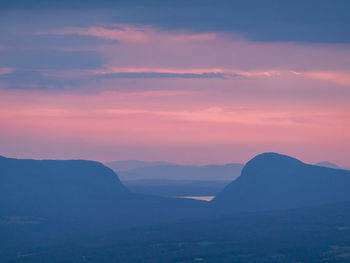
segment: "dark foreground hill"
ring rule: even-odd
[[[0,167],[1,171],[0,182],[0,197],[1,214],[36,216],[59,216],[64,214],[77,215],[81,213],[86,216],[91,212],[90,207],[99,208],[94,214],[101,212],[102,208],[114,204],[128,196],[128,191],[122,184],[115,173],[110,169],[97,162],[78,160],[61,161],[51,160],[23,160],[0,157]]]
[[[58,232],[71,229],[85,231],[116,229],[131,226],[171,221],[181,218],[200,215],[205,203],[200,201],[159,197],[155,196],[134,194],[129,192],[123,185],[116,174],[109,168],[98,162],[75,160],[71,161],[31,160],[23,160],[0,157],[0,213],[2,225],[15,223],[20,224],[42,223],[48,231]]]
[[[227,186],[212,202],[213,206],[224,211],[253,211],[294,208],[345,201],[350,201],[350,171],[329,168],[306,164],[294,158],[279,154],[273,153],[265,153],[255,157],[246,164],[242,171],[241,176]]]

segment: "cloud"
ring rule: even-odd
[[[63,69],[94,69],[98,68],[105,62],[101,54],[91,51],[90,52],[84,51],[85,52],[77,51],[73,52],[44,49],[13,49],[6,52],[0,52],[0,66],[3,67],[3,66],[12,67],[24,70],[54,69],[58,70]]]
[[[266,77],[273,77],[281,75],[281,71],[277,70],[254,70],[248,71],[231,69],[215,68],[158,68],[125,68],[107,67],[102,69],[89,71],[94,74],[103,78],[228,78],[232,79],[237,78],[243,78]]]
[[[340,85],[346,86],[350,86],[350,71],[323,71],[300,72],[298,72],[292,71],[293,74],[307,77],[322,80]]]
[[[148,79],[157,78],[161,79],[166,78],[181,78],[186,79],[195,78],[216,78],[225,79],[248,78],[267,78],[280,76],[282,72],[277,70],[257,70],[247,71],[231,69],[215,68],[168,68],[146,67],[121,68],[104,65],[102,68],[89,70],[40,70],[40,73],[49,78],[55,79],[66,80],[80,79],[83,80],[114,79]]]
[[[0,51],[4,51],[9,49],[9,47],[1,45],[0,46]]]
[[[98,24],[91,26],[72,26],[53,29],[38,30],[32,34],[21,35],[19,31],[14,31],[16,38],[11,42],[18,43],[9,50],[0,53],[0,67],[6,67],[16,68],[17,74],[4,79],[17,88],[35,86],[63,89],[85,90],[89,83],[97,83],[107,79],[111,80],[115,79],[115,89],[122,88],[116,80],[120,79],[141,80],[171,79],[190,79],[261,80],[261,88],[266,80],[284,81],[292,75],[303,80],[312,79],[327,83],[331,82],[336,85],[347,85],[348,80],[346,74],[350,69],[350,47],[346,45],[302,45],[295,43],[267,43],[253,42],[233,34],[216,32],[192,32],[184,30],[166,30],[148,25],[114,24]],[[101,84],[97,89],[102,91],[106,88]],[[22,84],[28,85],[17,85],[20,79]],[[304,73],[298,75],[292,72]],[[137,88],[142,89],[142,84]]]
[[[4,67],[2,68],[0,68],[0,75],[4,75],[9,74],[15,71],[15,70],[14,68]]]
[[[324,156],[346,160],[350,154],[349,98],[350,44],[335,44],[335,42],[349,43],[348,25],[349,17],[346,8],[339,8],[338,4],[324,5],[313,0],[309,3],[292,1],[280,3],[274,8],[260,1],[224,1],[205,3],[166,1],[114,1],[119,7],[101,10],[105,3],[96,2],[90,13],[81,10],[89,3],[63,1],[65,5],[80,7],[74,10],[31,8],[21,12],[10,12],[1,7],[0,72],[0,124],[0,140],[3,152],[25,152],[29,155],[57,152],[57,156],[70,157],[73,150],[78,156],[111,158],[140,153],[139,158],[164,158],[174,148],[178,149],[174,156],[180,160],[199,160],[214,155],[217,160],[230,160],[235,156],[247,155],[275,147],[298,155],[307,152],[312,156]],[[32,7],[28,1],[25,6]]]
[[[228,74],[228,73],[221,69],[187,69],[165,68],[125,68],[107,67],[102,69],[96,70],[91,70],[90,72],[95,75],[104,78],[186,78],[212,78],[239,77],[240,75],[233,73]]]
[[[102,69],[94,70],[89,71],[94,74],[99,75],[105,75],[117,73],[155,73],[178,74],[196,74],[200,75],[205,74],[216,74],[251,77],[262,76],[268,77],[280,75],[281,72],[277,70],[254,70],[248,71],[231,69],[217,68],[164,68],[148,67],[130,68],[126,68],[110,67],[106,66]]]
[[[181,31],[177,31],[168,33],[165,31],[160,31],[153,27],[147,26],[137,26],[125,24],[114,24],[108,27],[104,26],[78,27],[71,27],[44,32],[38,33],[41,34],[66,35],[74,35],[91,36],[113,40],[117,40],[121,42],[142,43],[152,42],[157,41],[165,41],[169,42],[182,43],[196,41],[201,41],[212,40],[216,38],[216,35],[213,33],[190,33]]]
[[[225,32],[238,32],[251,40],[270,42],[299,42],[314,43],[318,42],[329,43],[350,43],[350,38],[348,32],[350,21],[348,14],[350,4],[346,1],[309,0],[306,2],[301,0],[287,1],[266,1],[262,4],[260,0],[216,1],[209,0],[193,1],[184,0],[172,1],[163,1],[159,0],[147,1],[140,1],[77,0],[73,2],[65,0],[58,1],[54,0],[41,1],[31,0],[2,0],[1,5],[2,15],[6,14],[15,21],[35,21],[38,15],[45,16],[44,21],[56,21],[65,18],[73,16],[81,22],[80,16],[86,16],[84,22],[97,21],[96,17],[100,18],[100,22],[123,23],[143,25],[151,25],[169,30],[188,28],[193,31],[200,32],[216,31]],[[21,12],[12,12],[15,10],[21,10]]]
[[[201,74],[187,73],[164,73],[148,72],[140,73],[127,72],[123,73],[116,73],[106,74],[101,77],[104,78],[113,78],[130,79],[134,79],[165,78],[182,78],[186,79],[193,78],[222,78],[226,77],[222,74],[218,73],[205,73]]]
[[[54,79],[47,77],[38,70],[29,70],[15,69],[17,70],[12,70],[6,74],[0,74],[0,80],[7,85],[0,85],[0,89],[7,89],[30,90],[37,90],[35,89],[44,90],[62,90],[67,87],[74,88],[81,84],[82,82],[75,79]]]

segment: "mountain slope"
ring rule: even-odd
[[[336,169],[343,169],[343,168],[333,163],[326,161],[321,161],[323,162],[319,162],[315,164],[315,165],[323,167],[331,168]]]
[[[205,203],[192,200],[165,198],[155,196],[132,194],[126,189],[112,170],[97,162],[76,160],[71,161],[33,160],[25,160],[0,157],[0,216],[7,218],[17,218],[21,222],[28,217],[40,218],[40,222],[56,227],[60,225],[65,227],[78,228],[84,231],[96,229],[121,228],[129,226],[149,224],[173,220],[185,217],[190,217],[199,214]]]
[[[213,206],[224,211],[252,211],[293,208],[350,200],[350,172],[345,170],[334,169],[306,164],[294,158],[279,154],[273,153],[264,153],[255,157],[246,164],[242,171],[241,176],[227,186],[212,202]]]
[[[75,160],[64,161],[46,160],[23,160],[0,157],[0,167],[1,171],[0,182],[0,198],[1,214],[24,214],[29,216],[41,214],[47,216],[60,216],[65,213],[78,214],[90,213],[89,211],[92,206],[98,207],[107,201],[110,204],[128,195],[128,190],[123,186],[118,177],[111,169],[104,166],[100,163],[91,161]]]

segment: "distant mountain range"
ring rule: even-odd
[[[107,163],[106,162],[106,166],[110,167],[110,168],[119,173],[123,171],[132,170],[130,169],[149,167],[159,166],[176,165],[176,164],[168,162],[161,161],[157,162],[150,162],[134,160],[127,160],[123,161],[115,161]]]
[[[220,193],[216,197],[212,202],[213,206],[227,212],[228,210],[235,211],[253,211],[294,208],[315,205],[346,201],[350,201],[350,171],[345,170],[328,168],[314,165],[306,164],[292,157],[274,153],[265,153],[255,157],[246,164],[242,171],[241,176],[231,183]]]
[[[231,181],[235,179],[240,175],[243,165],[238,163],[232,163],[224,165],[189,166],[185,165],[179,165],[161,162],[151,162],[129,161],[124,162],[117,162],[107,163],[106,165],[113,169],[119,176],[122,181],[135,180],[155,179],[170,180],[185,180],[216,181]]]
[[[326,161],[321,161],[323,162],[319,162],[314,165],[330,168],[337,169],[345,169],[333,163]]]

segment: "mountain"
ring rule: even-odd
[[[240,177],[231,183],[210,203],[186,199],[166,198],[149,195],[134,194],[127,189],[112,170],[97,162],[78,160],[61,161],[47,160],[23,160],[0,157],[0,262],[51,262],[53,257],[57,262],[111,262],[173,262],[178,261],[195,262],[205,260],[209,262],[258,262],[262,256],[267,263],[283,257],[290,257],[280,262],[291,262],[301,258],[306,262],[319,262],[325,255],[333,262],[346,262],[337,259],[348,255],[349,230],[350,194],[348,190],[350,186],[350,171],[328,168],[306,164],[291,157],[274,153],[266,153],[257,156],[247,163],[243,169]],[[312,207],[314,205],[327,205],[327,207]],[[294,209],[306,206],[310,206],[302,210]],[[284,210],[261,212],[261,210]],[[221,217],[221,213],[232,214]]]
[[[333,163],[326,161],[321,161],[323,162],[319,162],[315,164],[315,165],[323,167],[331,168],[336,169],[343,169],[343,168]]]
[[[118,200],[128,195],[128,190],[123,186],[118,177],[112,170],[97,162],[78,160],[61,161],[51,160],[23,160],[0,157],[0,167],[1,171],[0,182],[0,198],[1,214],[24,214],[28,216],[33,216],[38,213],[43,215],[52,216],[58,216],[68,212],[73,214],[80,213],[88,213],[90,206],[98,207],[107,201],[109,205]]]
[[[246,164],[242,171],[241,176],[231,183],[220,193],[216,197],[212,202],[213,207],[217,208],[223,211],[252,211],[294,208],[314,205],[331,203],[350,200],[350,171],[323,167],[307,164],[291,157],[275,153],[264,153],[255,157]]]
[[[144,167],[164,166],[167,165],[173,165],[172,163],[160,161],[161,162],[149,162],[133,160],[128,160],[124,161],[115,161],[107,163],[106,162],[106,166],[110,167],[112,169],[116,172],[119,173],[119,172],[137,168]]]
[[[55,160],[28,160],[0,157],[0,221],[11,223],[27,224],[27,222],[39,222],[47,231],[55,233],[80,230],[84,232],[151,224],[170,221],[182,218],[200,215],[206,203],[193,200],[157,197],[158,196],[136,194],[130,193],[111,169],[98,162],[78,160],[59,161]],[[42,229],[34,235],[39,235]]]
[[[190,180],[213,181],[231,181],[238,177],[244,165],[237,163],[230,163],[232,164],[220,165],[192,166],[178,165],[165,165],[149,167],[141,167],[123,171],[119,172],[118,173],[122,181],[133,180],[157,179],[170,180]]]

